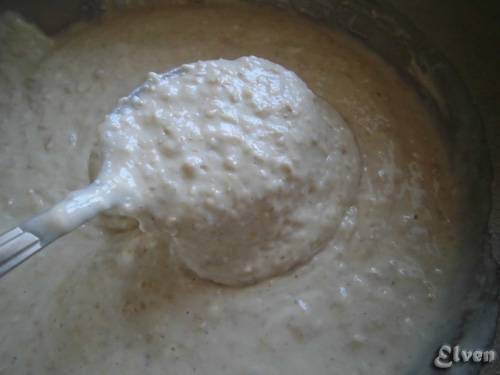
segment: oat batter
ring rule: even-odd
[[[248,287],[224,287],[198,278],[176,261],[170,241],[141,231],[127,220],[111,216],[97,219],[63,238],[0,281],[0,374],[77,374],[298,374],[399,374],[410,370],[420,358],[427,358],[430,344],[442,328],[438,319],[446,310],[447,287],[454,279],[460,258],[455,249],[455,189],[441,142],[430,117],[411,89],[385,64],[353,40],[283,11],[247,6],[213,5],[209,6],[173,6],[167,9],[109,15],[97,23],[78,26],[50,40],[13,15],[4,15],[0,23],[0,131],[0,164],[5,177],[0,182],[0,230],[5,230],[88,183],[89,156],[98,136],[98,125],[116,105],[116,100],[144,81],[148,71],[162,72],[191,61],[254,55],[269,59],[297,73],[317,95],[333,105],[354,132],[360,151],[362,175],[358,192],[330,242],[307,264],[285,274]]]
[[[228,285],[248,284],[279,274],[307,261],[331,240],[349,205],[353,204],[358,190],[360,170],[358,149],[351,132],[333,108],[314,95],[297,75],[283,67],[263,59],[252,56],[231,60],[220,59],[186,64],[162,75],[151,73],[149,79],[129,97],[120,100],[120,107],[112,112],[99,127],[100,135],[101,170],[93,185],[108,186],[108,196],[117,201],[115,213],[137,219],[141,231],[167,238],[171,249],[188,267],[201,277]],[[63,208],[61,221],[72,221]]]

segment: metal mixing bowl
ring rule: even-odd
[[[470,255],[470,289],[464,296],[473,295],[477,303],[465,313],[460,331],[455,333],[453,337],[440,338],[441,342],[436,342],[436,349],[444,342],[458,342],[471,348],[489,348],[494,337],[497,312],[497,294],[496,265],[492,258],[488,232],[488,220],[491,208],[491,167],[481,119],[464,85],[453,68],[446,60],[410,22],[385,1],[363,0],[261,0],[260,3],[271,3],[279,7],[292,8],[318,22],[325,23],[334,28],[341,29],[353,35],[395,67],[404,79],[412,84],[430,109],[440,120],[442,134],[449,142],[452,165],[462,187],[466,190],[467,198],[463,205],[463,216],[464,246],[468,247]],[[114,6],[131,2],[124,0],[50,0],[43,1],[9,0],[0,3],[0,12],[10,8],[17,11],[51,35],[79,20],[97,17]],[[448,374],[478,374],[480,366],[456,366],[449,370]],[[418,363],[408,373],[425,375],[435,372],[430,363]]]

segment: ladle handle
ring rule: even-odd
[[[109,185],[94,182],[86,188],[73,192],[65,199],[48,210],[39,214],[0,236],[0,277],[1,277],[34,254],[58,238],[72,231],[104,210],[111,208],[113,204],[113,192]]]
[[[20,227],[17,227],[0,236],[0,278],[2,276],[23,262],[38,251],[43,248],[40,239],[32,233],[25,231]]]

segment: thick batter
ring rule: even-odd
[[[201,277],[227,285],[249,284],[282,273],[299,264],[303,264],[324,247],[332,239],[339,224],[358,192],[360,171],[359,152],[352,133],[334,109],[315,95],[297,75],[281,66],[252,55],[234,60],[219,59],[186,64],[162,75],[151,73],[149,79],[130,96],[120,100],[120,106],[110,114],[100,126],[99,148],[101,170],[94,183],[99,193],[108,189],[106,195],[117,201],[114,212],[137,220],[141,231],[167,238],[171,249],[188,267]],[[71,221],[64,209],[62,221]]]
[[[389,67],[351,39],[283,11],[242,6],[174,6],[169,9],[110,15],[91,25],[81,25],[51,40],[13,15],[4,15],[0,23],[0,132],[0,163],[3,175],[0,184],[0,230],[6,230],[41,209],[48,208],[71,191],[88,184],[89,156],[97,138],[97,127],[120,98],[145,80],[148,71],[161,72],[190,61],[255,55],[274,61],[297,73],[313,91],[335,106],[355,134],[363,166],[359,191],[327,247],[307,264],[282,275],[248,287],[224,287],[198,278],[178,263],[168,241],[143,232],[126,220],[111,216],[98,219],[60,240],[0,281],[0,374],[46,373],[167,374],[397,374],[409,371],[419,360],[430,361],[435,349],[428,347],[439,333],[448,290],[461,258],[455,250],[455,193],[444,150],[431,119],[414,94]]]

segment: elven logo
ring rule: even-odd
[[[465,363],[469,362],[476,363],[491,363],[496,359],[497,353],[493,350],[468,350],[462,349],[457,345],[452,347],[451,345],[445,344],[440,347],[437,357],[434,360],[434,365],[438,368],[443,369],[450,368],[455,363]]]

